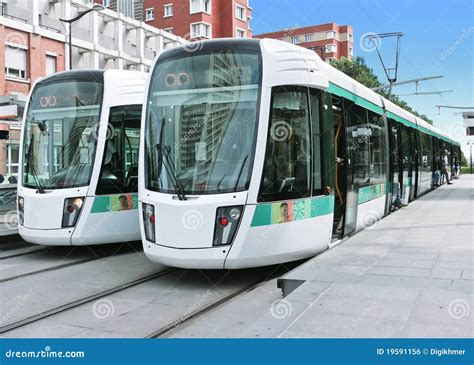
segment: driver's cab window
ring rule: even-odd
[[[311,167],[310,118],[308,96],[308,91],[306,87],[287,86],[274,88],[272,94],[270,119],[264,168],[259,197],[259,201],[271,201],[303,198],[311,195]]]
[[[107,129],[105,146],[103,159],[99,181],[97,188],[97,194],[113,194],[137,192],[138,182],[138,157],[141,114],[142,105],[126,105],[111,108]]]

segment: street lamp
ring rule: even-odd
[[[474,143],[474,142],[467,142],[467,144],[470,148],[470,174],[473,174],[473,170],[472,155],[472,146]]]
[[[85,11],[81,12],[75,17],[71,19],[58,19],[62,22],[70,24],[69,25],[68,45],[69,53],[69,70],[72,70],[72,23],[73,23],[80,19],[84,16],[92,11],[99,11],[104,9],[104,6],[97,4],[91,8]]]

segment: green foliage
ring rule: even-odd
[[[352,60],[343,57],[338,60],[331,60],[331,65],[362,84],[369,88],[375,88],[383,85],[382,84],[371,68],[368,67],[363,57],[357,57]],[[405,101],[394,95],[389,96],[386,92],[377,92],[381,95],[407,111],[423,119],[433,125],[433,121],[425,115],[420,114],[409,106]]]

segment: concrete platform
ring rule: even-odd
[[[473,337],[474,284],[473,269],[474,225],[474,176],[464,175],[451,186],[442,186],[348,239],[341,244],[308,261],[284,277],[302,284],[284,298],[275,281],[269,282],[236,298],[173,334],[173,337],[370,337]]]

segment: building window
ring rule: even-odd
[[[191,38],[203,37],[210,38],[211,38],[211,28],[210,24],[204,23],[193,23],[190,25],[191,29]]]
[[[299,42],[299,36],[292,36],[291,39],[291,43],[294,44],[298,44]]]
[[[18,172],[19,160],[19,145],[17,144],[9,144],[7,148],[7,174],[11,176],[17,176]]]
[[[45,63],[46,65],[45,75],[47,76],[53,74],[57,72],[57,61],[56,56],[50,55],[46,55]]]
[[[236,18],[243,21],[246,21],[246,10],[243,6],[237,5],[236,6]]]
[[[162,17],[169,17],[173,16],[173,4],[167,4],[165,5],[164,6],[164,16]]]
[[[107,8],[108,7],[110,7],[110,0],[103,0],[103,6]]]
[[[27,52],[26,49],[5,45],[5,76],[9,77],[21,79],[26,79]]]
[[[305,42],[310,42],[314,40],[314,34],[306,34],[305,37]]]
[[[242,29],[237,28],[236,31],[236,38],[246,38],[246,31]]]
[[[329,44],[325,45],[325,52],[328,53],[335,53],[337,50],[337,48],[335,44]]]
[[[211,0],[190,0],[190,13],[192,14],[196,13],[203,12],[210,14],[211,14]]]
[[[334,31],[329,31],[327,32],[326,33],[326,39],[334,39],[336,35],[336,32]]]
[[[171,34],[174,34],[174,28],[172,27],[168,28],[164,28],[163,30]]]
[[[121,13],[127,17],[129,17],[133,18],[134,16],[134,4],[132,0],[118,0],[117,3],[117,12]]]
[[[353,57],[353,48],[350,47],[349,50],[349,56],[352,57]]]
[[[155,20],[154,19],[154,8],[149,8],[145,10],[145,21]]]

